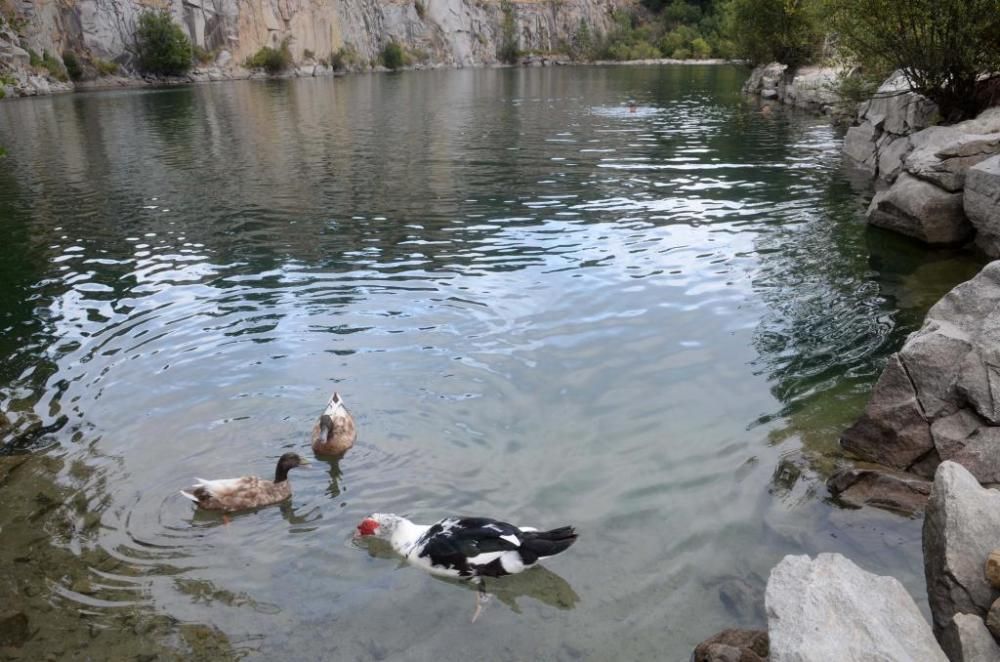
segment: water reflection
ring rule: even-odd
[[[694,643],[733,620],[753,625],[755,584],[785,552],[845,551],[875,572],[893,572],[920,595],[919,527],[875,514],[834,512],[821,501],[798,448],[827,448],[877,372],[878,362],[915,324],[933,295],[976,264],[959,253],[940,259],[862,228],[861,201],[839,177],[837,135],[825,122],[777,111],[765,118],[737,96],[743,72],[731,67],[581,68],[555,70],[430,72],[60,97],[0,105],[0,140],[10,151],[0,175],[0,277],[0,446],[5,454],[31,452],[30,466],[56,466],[45,479],[0,481],[13,521],[6,565],[30,569],[38,592],[20,608],[29,618],[73,623],[68,640],[88,642],[90,626],[107,627],[87,652],[112,659],[128,646],[191,647],[201,637],[220,655],[360,659],[392,657],[686,657]],[[470,632],[466,591],[355,552],[346,537],[372,511],[402,512],[425,521],[458,511],[532,523],[577,525],[582,541],[554,567],[567,579],[536,572],[510,584],[510,605]],[[268,475],[282,450],[305,451],[317,410],[335,388],[362,411],[360,441],[344,459],[295,476],[292,501],[235,518],[227,527],[176,494],[193,476]],[[41,656],[64,650],[48,635],[23,644]],[[620,112],[631,97],[648,113]]]

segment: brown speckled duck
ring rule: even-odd
[[[312,433],[312,447],[315,453],[322,455],[341,455],[352,447],[357,437],[355,423],[350,413],[345,406],[339,394],[335,392],[332,396],[325,410],[314,427]]]
[[[237,478],[210,480],[196,478],[190,492],[182,490],[180,494],[195,502],[201,509],[231,512],[255,508],[275,504],[288,499],[292,493],[288,477],[289,470],[309,463],[295,453],[285,453],[280,457],[276,467],[275,480],[271,481],[254,476],[246,476]]]

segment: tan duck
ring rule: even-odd
[[[352,447],[357,437],[355,423],[352,416],[345,406],[341,397],[335,392],[332,396],[325,410],[314,427],[312,433],[312,447],[315,453],[322,455],[341,455]]]
[[[287,499],[293,494],[287,477],[290,469],[309,464],[296,453],[285,453],[279,459],[276,468],[274,482],[255,476],[246,476],[237,478],[210,480],[196,478],[196,484],[190,488],[190,492],[182,490],[181,494],[195,502],[201,509],[231,512],[255,508],[275,504]]]

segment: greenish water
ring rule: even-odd
[[[837,434],[860,410],[881,364],[944,291],[975,273],[977,260],[960,252],[933,252],[863,225],[864,200],[841,170],[838,132],[823,120],[783,112],[764,117],[737,95],[745,72],[735,67],[577,67],[552,69],[443,71],[66,96],[0,103],[0,231],[0,619],[0,658],[149,659],[686,659],[693,645],[722,627],[762,625],[761,591],[770,567],[786,553],[843,552],[871,571],[895,575],[923,602],[918,521],[832,506],[817,474],[835,462]],[[355,523],[371,511],[395,511],[425,522],[452,513],[492,515],[529,526],[577,525],[580,543],[539,571],[495,583],[497,598],[473,626],[471,589],[435,579],[350,540]],[[270,472],[282,451],[307,451],[310,426],[335,387],[356,413],[360,442],[341,463],[293,473],[293,501],[232,520],[197,514],[176,492],[193,478]]]

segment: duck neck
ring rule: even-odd
[[[287,480],[288,474],[290,467],[284,466],[283,464],[279,463],[276,469],[274,482],[277,484],[285,482]]]
[[[412,522],[405,518],[400,517],[391,535],[390,540],[391,545],[397,552],[404,556],[408,555],[416,544],[420,537],[428,528],[427,526],[419,525]]]

